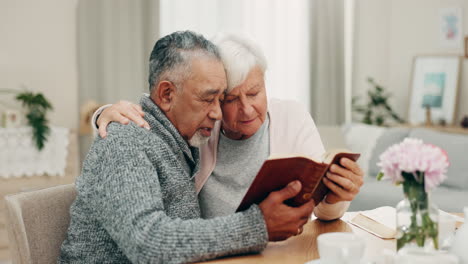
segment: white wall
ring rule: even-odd
[[[409,103],[409,91],[413,58],[417,55],[438,54],[452,54],[463,55],[463,49],[444,48],[440,46],[438,31],[439,15],[439,9],[446,7],[462,7],[464,22],[463,29],[464,35],[468,35],[468,0],[357,0],[356,7],[355,22],[356,28],[353,79],[353,95],[362,95],[370,88],[366,81],[368,75],[387,88],[394,95],[390,104],[406,119]],[[463,116],[468,114],[468,74],[468,59],[463,59],[459,90],[458,107],[456,121],[457,125]]]
[[[386,0],[357,0],[355,7],[355,29],[354,44],[353,95],[359,94],[367,89],[366,81],[367,77],[371,76],[384,84],[388,84],[388,80],[389,34],[390,11],[389,13],[390,1]]]
[[[77,128],[78,124],[77,79],[77,61],[76,14],[77,0],[43,0],[39,1],[29,0],[0,0],[0,88],[9,88],[18,89],[22,84],[34,91],[42,92],[52,103],[54,110],[49,117],[51,124],[72,128]],[[0,93],[0,101],[4,101],[5,96]],[[15,104],[10,98],[8,104]]]

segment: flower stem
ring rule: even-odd
[[[417,246],[424,247],[427,238],[431,238],[435,249],[438,249],[438,231],[436,223],[431,218],[428,197],[424,187],[424,172],[409,173],[403,172],[402,175],[404,179],[403,188],[406,198],[409,202],[411,212],[410,219],[411,223],[405,232],[397,241],[397,249],[401,248],[412,241],[416,243]]]

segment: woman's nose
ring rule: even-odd
[[[247,116],[248,116],[249,118],[253,111],[253,107],[251,103],[246,100],[241,100],[241,106],[240,108],[242,113]]]

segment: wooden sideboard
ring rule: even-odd
[[[444,126],[438,125],[429,125],[431,126],[423,125],[416,125],[404,124],[400,124],[402,125],[398,125],[398,127],[417,128],[422,128],[429,129],[441,132],[451,133],[458,134],[463,134],[468,135],[468,128],[464,128],[460,126],[448,125]]]

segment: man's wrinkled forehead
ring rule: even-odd
[[[224,66],[220,60],[212,58],[202,57],[193,58],[190,63],[190,68],[191,74],[189,80],[200,84],[201,88],[208,89],[204,92],[212,94],[219,93],[223,93],[227,88],[227,81]]]

